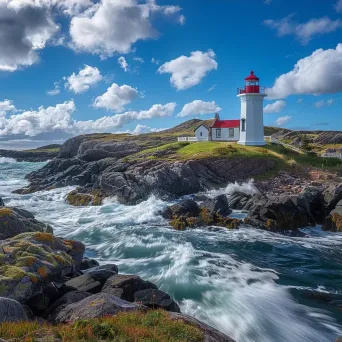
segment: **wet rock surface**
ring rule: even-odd
[[[115,315],[120,312],[124,312],[141,310],[143,309],[140,305],[133,303],[128,302],[107,293],[99,293],[88,297],[78,302],[71,304],[67,305],[64,309],[60,311],[56,318],[56,322],[61,323],[72,322],[78,320],[94,318],[98,318],[111,315]]]
[[[29,212],[23,209],[1,206],[1,198],[0,201],[0,240],[4,240],[15,236],[22,233],[31,232],[36,232],[34,231],[42,232],[53,233],[52,227],[48,224],[42,223],[35,219],[33,215]]]

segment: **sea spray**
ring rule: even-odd
[[[240,182],[230,183],[224,188],[217,189],[213,190],[210,190],[204,193],[207,196],[213,198],[222,194],[230,195],[236,192],[240,192],[248,195],[252,195],[259,194],[259,191],[254,184],[254,179],[251,179],[246,182]]]
[[[158,212],[169,204],[153,196],[136,206],[125,206],[112,199],[106,199],[101,207],[72,207],[65,202],[65,197],[74,187],[62,188],[25,195],[11,194],[16,188],[27,185],[26,174],[40,168],[45,164],[23,163],[1,163],[0,168],[0,196],[6,198],[6,204],[25,208],[33,212],[39,220],[52,224],[56,235],[79,239],[87,245],[87,255],[96,258],[103,263],[117,263],[121,273],[135,274],[152,281],[175,298],[180,304],[183,312],[194,316],[222,330],[240,342],[296,341],[305,342],[331,342],[341,334],[342,317],[334,305],[324,302],[317,302],[313,299],[303,299],[304,291],[323,289],[328,293],[340,293],[342,282],[340,275],[340,261],[342,257],[342,235],[323,232],[318,228],[307,230],[307,238],[292,238],[246,227],[234,231],[218,228],[177,231],[171,229],[166,221],[158,216]],[[253,194],[255,189],[251,182],[231,184],[221,190],[215,190],[217,194],[242,191]],[[293,295],[293,287],[300,293]],[[214,191],[207,194],[214,197]]]
[[[6,157],[0,157],[0,164],[4,164],[15,163],[16,161],[15,159]]]

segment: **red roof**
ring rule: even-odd
[[[236,128],[240,127],[240,120],[217,120],[212,127],[213,128]]]
[[[260,79],[254,75],[254,71],[251,71],[249,76],[246,78],[244,79],[247,81],[257,81]]]

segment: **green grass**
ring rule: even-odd
[[[134,342],[138,341],[155,342],[199,342],[204,341],[204,334],[196,327],[188,324],[181,320],[171,320],[168,313],[163,311],[149,311],[146,313],[141,312],[125,313],[121,313],[115,316],[89,320],[83,320],[70,324],[53,326],[48,324],[40,324],[36,322],[8,323],[0,324],[0,338],[6,339],[12,342],[21,341],[26,342],[43,341],[53,341],[57,339],[62,342],[72,342],[76,341],[89,342],[99,341],[124,342]]]
[[[335,158],[324,158],[310,154],[302,154],[281,145],[272,144],[268,144],[266,147],[268,150],[281,155],[284,160],[288,163],[294,162],[300,165],[309,166],[319,168],[340,168],[342,165],[342,160]]]
[[[48,153],[57,153],[61,150],[58,148],[52,148],[50,149],[37,149],[25,150],[25,152],[34,153],[39,153],[43,152]]]

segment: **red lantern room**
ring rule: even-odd
[[[245,78],[245,85],[243,88],[239,88],[238,91],[238,95],[243,94],[265,94],[265,88],[259,86],[259,79],[254,73],[254,71],[251,71],[249,76]]]

